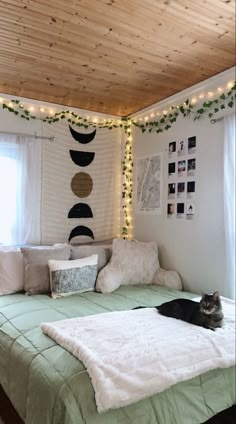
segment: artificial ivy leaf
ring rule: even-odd
[[[219,97],[224,100],[225,100],[226,97],[224,93]]]
[[[229,107],[232,108],[234,104],[233,101],[230,101],[228,104]]]

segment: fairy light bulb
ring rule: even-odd
[[[191,103],[194,104],[198,103],[197,102],[197,101],[196,97],[195,97],[191,99]]]
[[[3,99],[4,100],[1,96],[0,98],[0,103],[3,103]]]
[[[13,107],[13,103],[11,102],[9,102],[8,105],[11,109]]]
[[[222,92],[222,88],[220,87],[217,88],[218,92]]]
[[[233,81],[230,81],[229,83],[228,81],[227,88],[230,89],[234,86],[234,82]]]
[[[29,109],[32,113],[34,111],[34,107],[32,106],[30,106]]]
[[[40,112],[43,112],[41,113],[45,112],[45,109],[43,107],[40,107]]]
[[[213,92],[209,91],[208,94],[209,97],[212,97],[213,96]]]
[[[204,94],[200,94],[199,97],[201,99],[205,98],[204,97]]]
[[[49,112],[50,115],[53,115],[54,114],[54,110],[52,109],[50,109]]]

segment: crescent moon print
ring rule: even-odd
[[[91,209],[89,205],[85,203],[77,203],[71,208],[68,214],[68,218],[92,218],[93,216],[92,210]]]
[[[83,225],[79,226],[78,226],[73,229],[70,234],[69,239],[68,241],[70,242],[72,238],[76,237],[77,236],[87,236],[93,239],[94,241],[94,235],[91,229],[85,226],[81,226]]]
[[[86,152],[80,151],[70,150],[70,155],[73,162],[77,165],[81,167],[85,167],[91,164],[91,163],[94,159],[95,155],[95,152]]]
[[[76,131],[69,125],[69,127],[72,137],[77,141],[82,144],[87,144],[91,142],[94,138],[96,134],[96,129],[91,133],[86,134],[82,133],[80,133]]]

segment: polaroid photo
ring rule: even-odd
[[[178,156],[184,156],[186,153],[186,140],[179,140],[177,146],[178,144]]]
[[[191,154],[196,152],[196,136],[192,136],[194,137],[189,137],[188,140],[188,154]]]
[[[185,197],[185,182],[180,182],[178,183],[177,184],[177,196],[178,198],[182,198]]]
[[[178,161],[178,176],[182,176],[186,174],[186,160],[182,160]]]
[[[169,145],[169,156],[171,156],[175,154],[176,152],[176,141],[172,142],[170,142]]]
[[[195,212],[195,208],[194,204],[189,202],[190,203],[187,203],[186,215],[189,220],[193,219]]]
[[[195,181],[191,181],[187,182],[187,198],[194,198],[195,196],[195,185],[196,187]]]
[[[176,184],[174,183],[169,183],[168,186],[168,199],[173,199],[175,198],[176,188]]]
[[[188,159],[187,168],[187,176],[194,176],[196,171],[196,158],[191,158],[193,159]]]
[[[167,217],[169,218],[173,218],[175,215],[175,203],[168,203],[167,206]]]
[[[175,175],[176,170],[176,166],[175,162],[172,162],[168,164],[168,176],[170,177]]]
[[[177,218],[184,218],[185,208],[185,204],[183,203],[177,203]]]

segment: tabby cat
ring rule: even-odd
[[[217,291],[212,294],[202,294],[201,302],[197,302],[192,300],[179,298],[171,301],[167,302],[155,307],[159,312],[162,315],[173,318],[182,320],[192,324],[206,328],[214,331],[216,327],[221,327],[223,323],[223,315],[221,302],[219,292]],[[144,308],[143,306],[134,308],[135,309]]]

